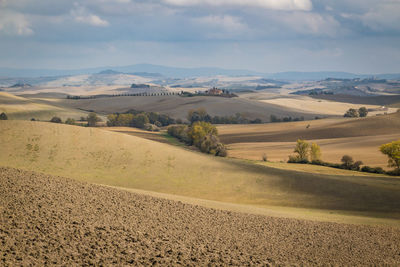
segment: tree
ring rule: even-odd
[[[149,120],[147,116],[143,113],[142,113],[135,116],[134,117],[132,121],[133,126],[139,128],[144,128],[145,124],[149,123]]]
[[[297,157],[301,162],[308,162],[309,149],[310,145],[304,140],[298,139],[296,145],[294,152],[298,154]]]
[[[3,111],[0,115],[0,120],[8,120],[8,117],[7,116]]]
[[[347,169],[351,169],[352,165],[353,167],[354,161],[352,157],[348,155],[344,155],[341,160],[342,164],[343,162],[343,167],[345,167]]]
[[[188,135],[191,140],[192,144],[193,144],[199,148],[204,139],[207,135],[218,135],[218,132],[215,126],[214,127],[211,123],[200,121],[199,121],[192,124],[188,131]]]
[[[319,161],[321,158],[321,153],[320,146],[318,144],[314,143],[312,143],[310,149],[310,154],[311,160],[312,162],[317,161]]]
[[[107,126],[111,127],[113,126],[117,126],[118,122],[118,114],[109,114],[107,117]]]
[[[207,121],[207,122],[211,121],[211,118],[207,113],[204,108],[200,108],[196,110],[189,110],[187,118],[191,123],[193,123],[197,121]]]
[[[92,112],[88,114],[87,119],[88,124],[86,124],[90,127],[95,127],[97,122],[102,120],[98,117],[96,113]]]
[[[365,107],[360,107],[358,111],[360,117],[366,117],[368,113],[368,109]]]
[[[396,141],[394,141],[390,143],[381,145],[380,148],[380,150],[381,152],[389,157],[388,164],[389,167],[394,167],[398,170],[396,171],[400,171],[400,140]]]
[[[350,108],[344,115],[344,117],[359,117],[359,114],[357,110],[352,108]]]
[[[51,118],[50,122],[55,123],[62,123],[62,122],[61,118],[60,118],[56,116],[52,117],[54,118]]]

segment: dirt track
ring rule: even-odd
[[[305,265],[380,265],[385,264],[400,265],[400,228],[363,226],[316,222],[242,214],[205,208],[89,184],[63,178],[49,176],[7,168],[0,168],[0,265],[84,265],[149,265],[158,263],[164,265],[258,265],[294,264]]]

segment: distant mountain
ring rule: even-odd
[[[265,73],[242,69],[227,69],[210,67],[190,68],[184,68],[147,64],[136,64],[136,65],[109,67],[111,66],[104,67],[69,70],[45,69],[22,69],[0,68],[0,76],[9,77],[45,77],[62,76],[86,74],[116,74],[125,73],[145,77],[153,77],[178,78],[201,77],[207,77],[220,75],[229,76],[256,76],[268,79],[292,81],[304,81],[308,80],[312,81],[323,80],[327,78],[352,79],[357,78],[367,78],[372,77],[380,79],[400,79],[400,74],[357,74],[345,72],[330,72],[326,71],[318,72],[289,72]]]
[[[119,72],[109,69],[105,70],[104,70],[97,73],[98,74],[102,75],[103,74],[108,75],[121,74],[121,72]]]

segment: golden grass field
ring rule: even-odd
[[[291,214],[295,216],[301,214],[307,218],[349,222],[399,224],[400,216],[400,178],[389,177],[312,174],[299,171],[287,170],[260,165],[253,162],[226,158],[218,158],[177,147],[125,134],[107,131],[99,129],[40,122],[14,121],[0,121],[0,159],[1,165],[68,177],[84,181],[129,189],[143,190],[211,201],[243,205],[250,212],[254,209],[274,210],[279,213]]]
[[[87,116],[87,112],[76,109],[65,107],[61,107],[53,104],[49,101],[43,103],[34,99],[30,99],[18,96],[8,93],[4,92],[0,92],[0,113],[5,112],[10,119],[25,120],[29,120],[33,118],[41,120],[50,120],[54,116],[59,116],[64,120],[69,117],[76,119]]]
[[[293,96],[289,97],[284,97],[271,99],[259,100],[265,103],[278,105],[286,108],[296,110],[299,112],[310,113],[314,113],[317,111],[323,115],[331,115],[342,116],[348,109],[353,108],[357,109],[361,107],[365,107],[369,109],[377,109],[381,106],[376,105],[356,104],[348,103],[344,103],[333,101],[318,99],[313,98],[308,96],[298,96],[294,97]],[[388,108],[387,113],[396,112],[396,108]],[[372,112],[368,115],[373,116],[379,113],[383,114],[382,110],[377,112]]]
[[[365,165],[377,166],[386,168],[387,164],[387,157],[379,151],[379,145],[400,139],[400,112],[387,115],[355,119],[340,118],[336,119],[327,119],[299,122],[279,123],[256,125],[222,125],[218,126],[221,141],[228,145],[229,152],[229,156],[237,158],[256,160],[260,160],[265,152],[269,161],[278,162],[287,161],[289,155],[293,154],[294,147],[297,139],[304,139],[310,142],[315,142],[321,146],[322,155],[322,159],[329,162],[340,162],[341,157],[346,154],[350,155],[356,160],[361,160]]]

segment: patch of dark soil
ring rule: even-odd
[[[252,215],[211,209],[90,184],[62,178],[8,168],[0,168],[0,266],[29,265],[156,265],[184,265],[188,266],[221,265],[275,265],[280,264],[311,265],[400,265],[400,229],[396,228],[326,223]]]

